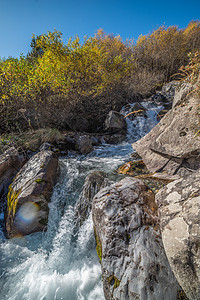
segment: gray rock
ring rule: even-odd
[[[169,262],[176,277],[179,283],[189,299],[192,300],[200,300],[200,184],[199,186],[200,178],[200,172],[195,172],[193,174],[177,180],[167,185],[156,194],[156,201],[158,205],[160,214],[162,235],[164,246]]]
[[[187,101],[190,97],[190,92],[194,89],[192,85],[188,83],[185,83],[183,86],[179,87],[177,87],[177,90],[174,97],[173,102],[173,108],[177,106],[187,102]]]
[[[200,99],[192,96],[191,94],[189,98],[185,92],[185,98],[181,97],[182,105],[176,106],[165,115],[161,120],[151,131],[151,132],[140,140],[133,144],[133,147],[142,158],[150,173],[161,171],[166,171],[169,175],[180,174],[188,174],[197,169],[200,168],[200,136],[195,136],[199,129],[200,123],[200,116],[197,112],[200,103]],[[180,91],[176,93],[175,98],[178,97],[177,95]]]
[[[99,191],[100,189],[105,187],[110,184],[110,182],[107,178],[105,172],[93,171],[87,175],[83,188],[83,190],[80,196],[76,206],[75,208],[76,214],[77,225],[81,226],[84,221],[88,218],[91,211],[92,205],[92,201],[94,197]]]
[[[17,174],[15,178],[9,187],[7,199],[6,228],[8,237],[10,238],[19,234],[26,235],[36,231],[40,231],[46,228],[48,217],[48,205],[57,176],[58,164],[58,160],[51,151],[41,151],[33,156],[22,168]]]
[[[122,115],[118,112],[114,111],[110,111],[106,118],[104,126],[105,130],[109,132],[110,134],[121,133],[126,134],[126,128],[127,130],[126,123],[126,122],[123,115]]]
[[[83,154],[87,154],[93,151],[94,147],[93,149],[92,142],[89,137],[84,135],[85,136],[80,136],[77,141],[77,151],[78,149],[80,153]]]
[[[153,300],[173,300],[177,299],[177,291],[179,286],[172,272],[164,251],[158,224],[157,209],[154,199],[154,195],[142,181],[134,178],[127,177],[121,181],[103,189],[94,197],[92,207],[93,218],[97,247],[97,252],[101,262],[104,292],[105,299],[126,300],[128,299]]]

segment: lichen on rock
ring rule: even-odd
[[[92,207],[93,219],[97,244],[102,247],[97,247],[98,254],[101,258],[101,263],[104,293],[106,300],[124,300],[147,299],[151,300],[158,299],[169,300],[177,298],[177,293],[179,286],[173,274],[164,251],[159,226],[157,210],[154,193],[140,180],[130,177],[126,178],[108,187],[101,189],[93,199]]]
[[[6,226],[7,236],[10,238],[19,234],[26,235],[37,231],[41,231],[45,229],[47,223],[49,210],[48,205],[54,185],[56,181],[58,168],[58,158],[50,151],[41,151],[34,155],[23,167],[17,174],[12,183],[10,184],[7,199]]]

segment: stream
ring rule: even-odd
[[[133,151],[131,143],[139,139],[151,130],[157,123],[156,115],[162,107],[147,102],[142,104],[147,110],[146,117],[140,116],[126,118],[128,127],[126,140],[121,144],[115,145],[103,144],[96,147],[93,152],[86,156],[76,156],[72,154],[59,159],[60,169],[60,174],[51,199],[47,231],[35,233],[24,237],[18,236],[9,240],[5,238],[2,229],[0,232],[0,299],[5,300],[77,300],[104,300],[101,276],[101,268],[95,248],[96,246],[93,231],[92,215],[85,221],[76,234],[74,228],[75,213],[74,208],[77,201],[82,190],[85,178],[90,171],[95,170],[100,170],[106,172],[111,180],[120,180],[123,175],[117,175],[116,171],[119,166],[128,161],[132,160],[131,155]],[[132,111],[132,104],[123,108],[121,112],[125,115]],[[0,218],[4,218],[1,213]]]

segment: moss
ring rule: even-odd
[[[17,203],[18,201],[18,197],[21,191],[21,189],[17,190],[19,191],[14,191],[12,187],[12,183],[9,187],[9,189],[7,197],[7,204],[9,213],[10,213],[12,209],[13,213],[13,217],[15,215]]]
[[[39,184],[40,184],[44,181],[41,179],[36,179],[35,182]]]
[[[114,289],[118,287],[119,286],[121,281],[114,276],[115,275],[111,275],[111,276],[107,278],[107,280],[111,286],[113,286]]]
[[[95,229],[94,227],[94,232],[96,243],[96,251],[99,258],[100,263],[101,263],[102,257],[102,247],[99,237],[98,237]]]
[[[35,182],[39,184],[46,183],[47,183],[49,182],[43,179],[36,179]]]

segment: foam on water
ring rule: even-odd
[[[155,125],[157,109],[154,107],[147,107],[147,118],[137,117],[132,121],[126,117],[128,128],[128,133],[127,140],[119,145],[102,145],[98,147],[90,154],[86,156],[70,157],[60,159],[60,165],[61,171],[58,182],[54,190],[49,208],[49,217],[47,231],[35,233],[25,237],[19,236],[7,241],[0,230],[0,299],[19,300],[99,300],[104,299],[101,277],[101,269],[98,258],[96,253],[92,219],[91,214],[81,227],[77,233],[74,220],[75,216],[74,207],[81,192],[84,180],[90,170],[102,170],[106,172],[111,179],[122,178],[115,171],[120,165],[129,160],[132,149],[130,142],[139,138],[147,132]],[[27,219],[25,207],[21,212],[20,217]],[[35,208],[33,207],[31,216],[34,217]],[[112,211],[108,211],[107,214],[112,214]],[[123,113],[128,113],[125,109]]]

